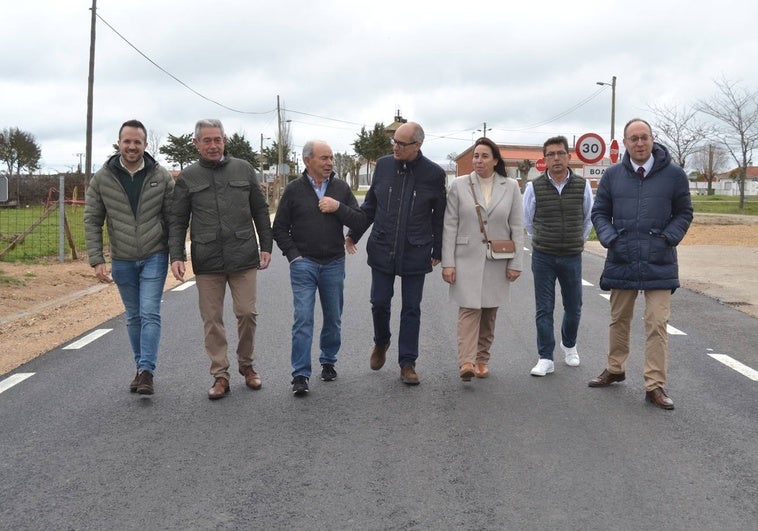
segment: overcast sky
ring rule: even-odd
[[[201,0],[98,0],[98,15],[154,62],[197,92],[227,109],[197,95],[157,68],[99,19],[97,23],[94,105],[93,166],[98,168],[112,151],[121,122],[136,117],[165,141],[167,134],[188,134],[198,118],[220,118],[229,134],[243,132],[257,151],[263,137],[276,137],[276,98],[279,94],[297,152],[309,138],[326,139],[336,152],[350,151],[362,124],[370,130],[375,122],[391,123],[397,108],[405,118],[422,123],[428,136],[421,151],[444,165],[447,154],[466,150],[487,122],[488,136],[500,143],[541,144],[547,137],[562,133],[571,140],[589,131],[610,138],[611,88],[595,84],[616,78],[616,139],[629,117],[651,118],[649,105],[691,105],[718,92],[713,80],[726,78],[754,91],[758,85],[758,4],[753,0],[721,0],[715,3],[678,0],[602,1],[486,1],[472,2],[393,0],[370,2],[327,0]],[[17,127],[34,134],[42,149],[43,172],[75,169],[85,148],[86,112],[91,0],[0,0],[0,128]]]

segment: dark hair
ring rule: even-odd
[[[506,176],[506,172],[504,160],[502,158],[499,147],[495,142],[490,139],[486,137],[481,137],[475,141],[474,145],[474,149],[480,145],[485,145],[489,147],[492,152],[493,157],[497,160],[494,169],[497,173],[503,176]]]
[[[543,147],[543,155],[546,155],[547,146],[555,144],[562,144],[567,153],[569,151],[568,142],[565,136],[560,135],[553,137],[549,138],[544,142]]]
[[[126,121],[122,124],[119,130],[118,138],[120,141],[122,131],[124,127],[131,127],[140,129],[144,132],[145,140],[147,140],[147,132],[145,126],[139,121],[135,119]]]
[[[645,120],[640,118],[634,118],[630,120],[629,120],[624,127],[623,133],[625,139],[626,137],[627,130],[630,125],[635,122],[641,122],[647,125],[647,126],[652,137],[652,128],[650,124]]]

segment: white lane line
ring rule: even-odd
[[[178,292],[183,291],[195,285],[196,281],[192,280],[193,281],[187,281],[179,285],[170,291],[174,291]]]
[[[0,393],[1,393],[9,389],[28,378],[36,373],[17,373],[1,381],[0,382]]]
[[[63,350],[68,350],[79,349],[83,347],[108,333],[113,329],[98,329],[85,336],[74,342],[64,347],[63,346]]]
[[[585,286],[589,286],[589,287],[593,286],[593,284],[583,279],[582,280],[582,285]]]
[[[748,366],[743,364],[727,355],[723,354],[709,354],[707,355],[754,381],[758,381],[758,371],[755,370]]]
[[[605,299],[610,301],[610,294],[600,293],[602,294],[598,294],[603,298],[605,298]]]

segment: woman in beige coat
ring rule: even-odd
[[[457,329],[458,343],[457,359],[462,380],[469,381],[474,376],[483,378],[489,375],[488,365],[498,307],[508,301],[509,284],[520,276],[524,245],[521,192],[515,179],[506,177],[505,166],[498,147],[492,140],[484,137],[475,141],[473,155],[474,171],[469,175],[457,177],[451,185],[447,198],[447,207],[445,212],[442,249],[442,277],[450,286],[450,296],[459,306]],[[510,259],[488,260],[476,208],[478,202],[488,240],[513,240],[515,244],[515,256]]]

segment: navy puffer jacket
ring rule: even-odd
[[[425,274],[432,271],[432,259],[440,260],[444,214],[446,203],[446,177],[443,168],[420,154],[413,162],[398,161],[391,155],[380,158],[377,162],[371,185],[360,208],[366,214],[368,223],[373,225],[366,247],[369,267],[388,274],[403,275]],[[351,230],[347,233],[356,243],[364,231]]]
[[[671,163],[671,157],[664,146],[654,143],[653,150],[654,164],[648,175],[641,179],[632,166],[628,151],[624,156],[622,162],[609,168],[601,179],[592,211],[592,221],[601,244],[608,249],[604,268],[600,281],[600,289],[669,289],[673,292],[679,285],[676,247],[684,237],[694,216],[687,177],[681,167]]]

